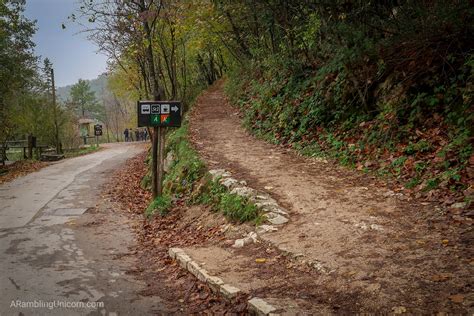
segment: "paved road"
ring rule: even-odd
[[[96,207],[100,200],[100,187],[111,173],[127,159],[143,150],[143,145],[127,144],[105,145],[105,149],[93,154],[66,160],[47,167],[41,170],[0,186],[0,315],[36,315],[40,314],[73,315],[98,314],[104,315],[127,314],[142,314],[153,309],[156,303],[136,295],[143,285],[124,273],[131,263],[122,258],[118,260],[113,258],[121,254],[126,256],[128,246],[134,239],[124,218],[119,215],[109,216],[106,228],[99,225],[94,226],[100,216],[104,221],[105,214],[88,214],[98,212]],[[94,308],[94,306],[76,307],[77,302],[104,302],[104,307]],[[76,223],[90,216],[89,222],[79,230]],[[50,308],[55,302],[63,307]],[[30,304],[29,308],[22,308],[21,304]]]

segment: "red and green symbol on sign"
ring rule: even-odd
[[[156,114],[152,114],[151,117],[151,125],[154,126],[158,126],[170,124],[171,120],[171,118],[169,114],[160,114],[162,115]]]
[[[170,115],[168,114],[161,114],[161,123],[164,124],[169,124],[170,122]]]

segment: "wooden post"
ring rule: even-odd
[[[163,191],[164,165],[164,159],[166,131],[166,127],[153,127],[152,150],[152,188],[153,198],[157,197],[162,196]]]
[[[55,69],[51,68],[51,75],[50,73],[51,79],[52,98],[53,104],[53,108],[54,128],[54,134],[56,146],[56,152],[57,154],[61,154],[62,152],[60,143],[59,130],[58,114],[58,110],[56,102],[55,80],[54,74],[54,70]]]
[[[158,129],[159,141],[158,163],[158,186],[157,190],[158,192],[158,196],[161,196],[163,191],[163,187],[164,165],[164,161],[165,157],[164,156],[165,148],[166,128],[164,127],[159,127]]]
[[[33,157],[33,136],[30,134],[29,134],[27,139],[28,141],[28,159],[32,159]]]
[[[151,135],[152,139],[152,190],[153,200],[157,197],[159,192],[158,187],[158,182],[159,184],[158,177],[158,148],[159,127],[153,127],[153,134]]]

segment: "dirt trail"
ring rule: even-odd
[[[330,162],[302,157],[291,150],[269,144],[251,136],[242,128],[238,111],[227,103],[220,83],[211,88],[199,98],[190,120],[191,140],[210,168],[224,168],[231,171],[236,178],[247,181],[249,186],[267,192],[290,212],[290,221],[268,236],[278,246],[295,254],[303,254],[303,259],[315,262],[320,277],[314,281],[315,287],[323,291],[328,286],[336,290],[345,301],[350,293],[355,310],[366,311],[388,311],[401,306],[411,312],[431,312],[440,311],[463,312],[473,311],[472,279],[474,263],[471,244],[472,234],[470,220],[454,221],[435,204],[427,205],[403,195],[394,194],[383,183],[368,176],[336,166]],[[339,297],[332,297],[334,303]]]

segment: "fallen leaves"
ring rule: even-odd
[[[114,186],[109,186],[107,192],[114,202],[120,202],[128,212],[136,214],[142,214],[152,199],[151,193],[141,187],[141,181],[148,171],[146,164],[144,163],[147,153],[146,151],[135,157],[127,160],[124,167],[119,172],[115,173],[112,180]]]
[[[441,274],[432,275],[430,279],[434,282],[442,282],[446,281],[452,277],[453,275],[450,273],[439,273]]]
[[[46,162],[35,161],[27,160],[21,160],[23,161],[18,161],[6,166],[0,166],[0,184],[6,183],[11,181],[18,177],[37,171],[49,164]]]
[[[452,302],[457,303],[463,303],[464,300],[464,296],[460,294],[455,294],[457,295],[453,295],[449,296],[449,298]]]
[[[407,309],[403,306],[395,306],[397,307],[393,307],[392,310],[394,314],[402,314],[407,312]]]
[[[172,313],[185,314],[223,315],[229,312],[241,314],[246,310],[245,296],[231,305],[217,295],[211,292],[207,285],[197,282],[195,278],[175,264],[168,256],[168,247],[193,245],[203,243],[211,239],[220,240],[223,234],[222,227],[218,225],[209,227],[196,221],[190,224],[182,220],[185,209],[180,207],[181,203],[177,201],[177,207],[171,210],[167,216],[156,216],[148,220],[144,215],[144,211],[151,200],[151,194],[142,188],[140,184],[148,169],[145,163],[146,152],[127,161],[124,167],[113,175],[112,180],[107,190],[107,195],[112,201],[117,202],[126,213],[133,221],[132,226],[136,234],[137,243],[135,250],[137,258],[137,266],[127,272],[132,273],[148,284],[141,294],[145,296],[158,296],[162,299],[166,299],[170,305],[177,309]]]

